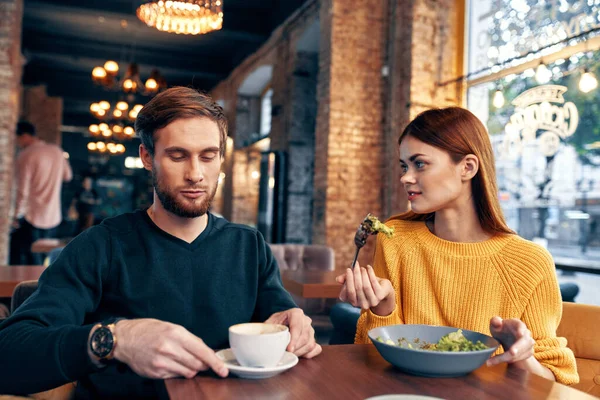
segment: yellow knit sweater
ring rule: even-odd
[[[422,324],[448,326],[476,331],[490,335],[489,325],[491,317],[498,315],[503,318],[517,318],[523,321],[531,331],[535,341],[535,358],[553,372],[559,382],[566,384],[579,382],[574,355],[566,346],[566,339],[557,337],[556,330],[562,316],[562,301],[551,255],[543,248],[516,235],[500,234],[486,241],[477,243],[459,243],[443,240],[431,233],[424,222],[405,221],[395,217],[385,223],[396,230],[392,238],[388,238],[382,234],[378,235],[373,267],[377,276],[391,281],[396,293],[396,309],[388,316],[379,316],[368,310],[363,310],[357,324],[356,343],[370,343],[367,333],[371,328],[397,324]]]

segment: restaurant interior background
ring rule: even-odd
[[[596,79],[600,70],[600,0],[284,0],[222,0],[223,28],[199,35],[178,35],[149,28],[135,16],[138,1],[2,0],[0,8],[0,264],[6,259],[14,189],[14,127],[19,118],[31,119],[45,140],[62,144],[77,177],[63,188],[64,215],[83,176],[91,172],[103,199],[98,220],[145,206],[151,201],[151,182],[136,157],[139,141],[130,134],[136,108],[165,86],[185,85],[208,91],[225,109],[230,125],[226,159],[212,210],[234,222],[257,226],[272,243],[323,244],[334,249],[337,270],[349,265],[354,253],[353,235],[360,221],[369,212],[384,218],[405,210],[408,202],[399,181],[396,140],[406,123],[424,109],[460,104],[472,110],[488,127],[495,149],[501,202],[510,226],[526,238],[546,246],[555,257],[600,262],[600,94]],[[599,283],[598,274],[560,275],[561,281],[574,280],[582,287],[578,301],[600,304],[594,287]],[[359,257],[364,264],[372,259],[373,239]],[[62,225],[62,235],[69,236],[69,221]]]

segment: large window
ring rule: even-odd
[[[600,252],[600,230],[597,226],[600,219],[600,93],[595,78],[600,72],[599,32],[600,26],[600,0],[472,0],[469,8],[468,107],[486,123],[494,146],[501,204],[510,225],[524,237],[544,242],[554,255],[582,255],[592,252]]]
[[[260,137],[265,137],[269,135],[271,130],[272,106],[272,99],[273,91],[270,87],[263,95],[261,99],[261,105],[260,128]]]

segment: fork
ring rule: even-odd
[[[354,242],[356,246],[356,250],[353,261],[351,265],[352,270],[355,266],[358,256],[360,250],[366,243],[368,236],[377,233],[373,229],[371,220],[368,218],[372,215],[369,213],[364,219],[359,226],[355,234],[354,238]]]

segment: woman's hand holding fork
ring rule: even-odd
[[[390,280],[378,278],[375,274],[373,269],[369,264],[365,269],[357,262],[353,269],[347,268],[346,273],[336,277],[336,281],[343,285],[341,292],[339,297],[341,301],[348,302],[354,306],[364,309],[370,309],[375,314],[382,316],[390,315],[394,311],[395,305],[395,293]]]

